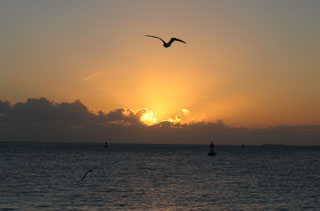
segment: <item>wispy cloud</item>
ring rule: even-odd
[[[100,71],[96,73],[83,79],[85,81],[89,80],[103,73],[105,71]]]

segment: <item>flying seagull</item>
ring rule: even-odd
[[[84,175],[81,180],[82,182],[84,180],[88,173],[94,171],[91,169],[89,169]]]
[[[145,36],[159,39],[163,42],[163,46],[166,48],[170,47],[171,45],[174,41],[178,41],[183,43],[186,44],[186,42],[180,39],[172,37],[169,42],[165,42],[162,38],[156,36],[150,35],[145,35]]]

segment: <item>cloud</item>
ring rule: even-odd
[[[6,101],[0,101],[0,116],[3,115],[7,114],[10,109],[10,103]]]
[[[190,110],[182,110],[182,113],[173,117],[175,121],[166,120],[168,121],[156,122],[152,112],[146,108],[135,111],[129,109],[123,108],[112,110],[106,113],[101,111],[93,113],[80,101],[58,103],[44,98],[31,98],[26,101],[12,104],[6,101],[0,101],[0,141],[40,141],[71,142],[104,142],[106,139],[111,142],[140,143],[161,143],[192,144],[208,144],[211,140],[218,144],[249,144],[276,143],[298,145],[320,145],[320,126],[283,126],[260,129],[250,130],[246,128],[236,128],[225,125],[221,119],[215,122],[194,122],[187,124],[180,120],[189,116]]]

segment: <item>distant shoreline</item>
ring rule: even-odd
[[[80,142],[60,141],[62,142],[56,141],[1,141],[0,139],[0,144],[20,143],[23,144],[81,144],[104,145],[105,141],[97,142]],[[208,144],[183,144],[171,143],[173,144],[167,143],[140,143],[116,142],[108,142],[109,145],[157,145],[184,146],[209,146],[209,142]],[[261,144],[249,145],[244,144],[244,147],[265,147],[269,148],[276,147],[282,148],[280,147],[320,147],[320,145],[297,145],[277,144]],[[216,146],[225,147],[240,147],[243,145],[241,144],[236,145],[234,144],[229,144],[231,145],[225,144],[215,144]]]

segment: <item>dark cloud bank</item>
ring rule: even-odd
[[[264,142],[293,145],[320,145],[320,126],[282,126],[263,129],[250,130],[246,128],[235,128],[224,125],[221,121],[216,122],[205,122],[186,124],[175,124],[168,122],[164,122],[151,126],[147,126],[140,122],[140,117],[145,111],[134,112],[128,109],[118,109],[105,113],[101,111],[97,113],[90,112],[85,105],[78,101],[70,103],[65,102],[59,103],[49,101],[45,98],[29,99],[25,102],[12,105],[8,102],[4,101],[0,101],[0,141],[10,142],[11,141],[32,141],[55,142],[103,142],[106,140],[117,143],[161,143],[184,144],[208,144],[212,139],[217,144],[246,144],[259,145]]]

